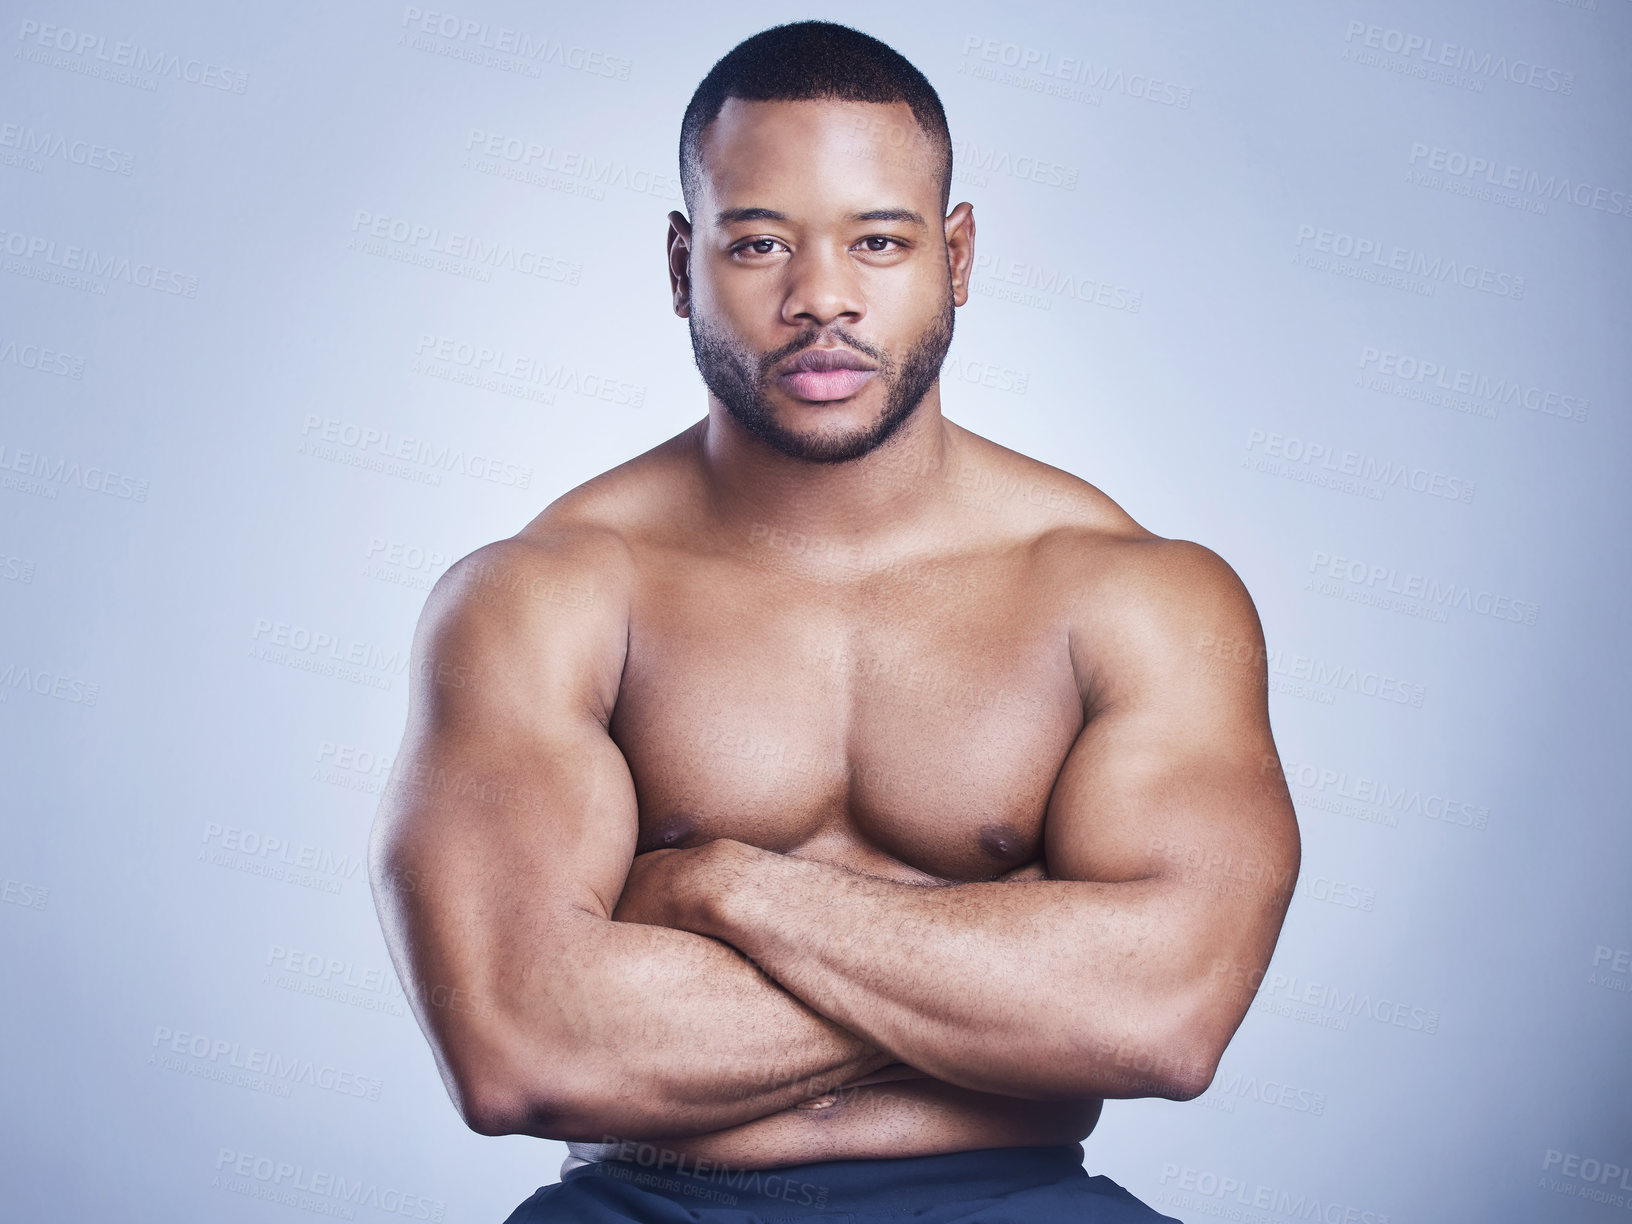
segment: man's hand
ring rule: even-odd
[[[799,855],[782,855],[724,837],[692,848],[652,850],[635,856],[613,915],[613,921],[661,926],[712,936],[719,928],[719,906],[731,888]],[[926,1072],[900,1061],[887,1061],[869,1073],[796,1105],[794,1109],[815,1110],[835,1104],[852,1090],[893,1082],[929,1078]],[[1040,859],[1005,872],[995,882],[1035,882],[1049,879],[1044,861]],[[744,959],[753,960],[747,953],[733,947]],[[857,874],[832,867],[848,876]]]
[[[1050,878],[1048,874],[1044,860],[1039,859],[1032,862],[1013,869],[997,877],[996,882],[1021,882],[1046,880]]]
[[[653,925],[711,935],[718,926],[716,904],[732,885],[742,882],[769,858],[802,857],[798,855],[783,856],[730,838],[720,838],[692,848],[650,850],[635,856],[613,915],[614,921]],[[1044,862],[1040,859],[1005,872],[995,882],[1025,882],[1049,879]]]
[[[718,839],[695,847],[679,849],[666,848],[648,851],[634,857],[621,895],[612,915],[614,921],[659,926],[701,933],[709,928],[712,903],[752,868],[753,858],[771,853],[731,839]]]

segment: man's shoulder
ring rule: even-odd
[[[670,519],[691,494],[695,479],[696,425],[572,488],[551,502],[513,539],[546,552],[609,546],[616,540],[626,544]]]
[[[623,606],[634,571],[634,544],[657,522],[672,514],[686,470],[678,454],[687,437],[684,433],[563,493],[513,536],[481,546],[448,568],[427,604],[427,613],[439,606],[465,609],[472,615],[538,610],[540,602],[557,609],[595,609],[605,614]]]
[[[1253,659],[1261,657],[1263,636],[1258,615],[1247,589],[1232,567],[1211,549],[1190,540],[1165,538],[1141,529],[1136,533],[1096,534],[1067,529],[1058,533],[1050,543],[1055,555],[1055,572],[1065,601],[1073,662],[1089,689],[1104,695],[1118,690],[1125,681],[1141,686],[1165,684],[1192,671],[1198,661],[1221,642]]]
[[[615,701],[626,643],[632,564],[628,543],[616,524],[567,495],[513,536],[483,545],[455,562],[437,581],[425,603],[415,635],[416,672],[422,692],[455,705],[474,701],[483,710],[520,694],[537,709],[566,700],[605,714]],[[461,680],[451,688],[441,680],[446,672]]]
[[[951,472],[955,485],[969,489],[971,504],[1003,513],[1017,537],[1030,548],[1045,579],[1063,590],[1073,607],[1073,621],[1104,630],[1123,624],[1184,626],[1204,622],[1256,620],[1246,588],[1230,565],[1212,549],[1187,539],[1162,537],[1142,526],[1106,493],[1080,477],[972,434],[965,445],[961,472]]]
[[[1204,545],[1181,538],[1165,538],[1141,529],[1139,536],[1117,536],[1095,542],[1091,563],[1084,567],[1082,587],[1112,614],[1131,616],[1203,617],[1252,607],[1249,595],[1237,573],[1219,554]]]
[[[1027,537],[1062,529],[1113,535],[1142,530],[1107,494],[1080,477],[950,423],[956,440],[944,467],[936,473],[957,505],[980,512],[1011,531]]]

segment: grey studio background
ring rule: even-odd
[[[912,57],[942,92],[957,144],[955,195],[977,206],[979,267],[942,382],[948,417],[1100,485],[1154,531],[1206,542],[1236,566],[1259,604],[1271,648],[1272,713],[1305,837],[1304,873],[1272,970],[1213,1087],[1195,1102],[1111,1102],[1085,1161],[1183,1221],[1603,1221],[1628,1218],[1632,906],[1628,902],[1626,481],[1632,177],[1629,0],[1219,5],[1206,3],[693,5],[35,4],[0,4],[0,718],[4,747],[0,944],[4,949],[5,1214],[15,1219],[498,1220],[560,1167],[560,1143],[468,1134],[451,1108],[389,964],[366,884],[365,837],[404,722],[409,637],[427,588],[454,557],[516,530],[561,491],[682,429],[703,411],[684,326],[669,313],[662,250],[680,113],[699,77],[741,36],[812,14],[854,22]]]

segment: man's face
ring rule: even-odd
[[[745,429],[786,456],[810,462],[837,463],[876,449],[910,417],[935,384],[952,336],[954,303],[963,301],[962,277],[949,271],[948,240],[954,225],[941,217],[940,173],[932,146],[906,105],[824,101],[750,102],[732,98],[704,134],[695,213],[681,252],[687,282],[677,294],[677,308],[688,317],[696,363],[711,393]],[[960,206],[954,247],[961,244],[967,206]]]

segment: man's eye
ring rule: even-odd
[[[883,253],[889,250],[894,246],[899,246],[898,240],[883,236],[873,235],[862,240],[862,244],[867,251],[874,253]]]
[[[762,255],[773,253],[780,244],[775,240],[766,238],[752,240],[743,247],[738,249]]]

